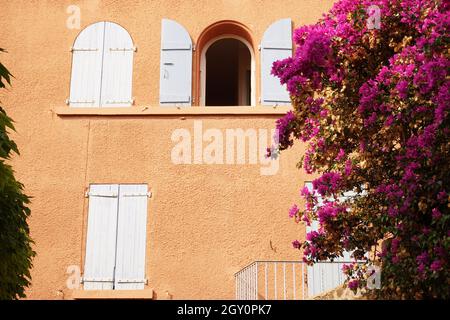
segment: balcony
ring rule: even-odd
[[[343,284],[345,280],[345,276],[342,271],[342,265],[351,263],[342,261],[334,262],[317,262],[312,267],[301,261],[255,261],[244,268],[235,274],[235,281],[236,291],[235,296],[237,300],[307,300],[325,292],[333,289]]]

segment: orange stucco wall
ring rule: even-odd
[[[0,59],[14,75],[12,87],[1,92],[2,105],[16,122],[17,133],[12,134],[22,154],[12,160],[18,179],[25,184],[27,194],[32,195],[30,227],[37,254],[32,272],[32,286],[27,292],[30,299],[47,299],[70,298],[73,294],[66,286],[66,268],[71,265],[83,267],[88,201],[83,194],[90,183],[147,183],[153,192],[148,208],[146,271],[149,284],[157,299],[207,299],[214,298],[232,299],[234,295],[234,273],[254,260],[299,260],[299,252],[292,249],[291,240],[304,238],[304,228],[295,224],[286,214],[292,202],[298,202],[298,191],[308,177],[295,168],[303,150],[301,144],[281,156],[279,173],[272,176],[260,176],[259,165],[174,165],[169,157],[172,148],[171,133],[178,128],[192,129],[195,120],[202,120],[204,128],[273,128],[277,115],[227,115],[218,113],[211,115],[151,115],[127,114],[115,116],[90,115],[60,116],[54,110],[58,107],[66,107],[63,102],[68,98],[71,70],[71,46],[79,31],[66,28],[67,6],[76,4],[81,10],[81,28],[94,22],[106,20],[118,23],[127,29],[138,49],[134,57],[133,92],[136,102],[133,110],[141,110],[142,106],[153,108],[158,105],[160,32],[161,18],[175,19],[188,30],[194,43],[205,28],[219,20],[233,20],[242,23],[250,30],[255,44],[259,43],[265,29],[275,20],[291,17],[295,26],[312,23],[331,7],[333,1],[301,0],[255,0],[189,1],[171,0],[149,1],[87,1],[0,0],[0,46],[8,50]],[[259,97],[259,54],[256,54],[256,93]]]

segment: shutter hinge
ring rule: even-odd
[[[258,45],[258,50],[261,51],[261,44]]]
[[[123,52],[127,51],[131,51],[135,52],[136,50],[136,48],[134,47],[130,48],[109,48],[109,51],[123,51]]]
[[[95,102],[94,100],[90,101],[71,101],[68,99],[67,98],[66,103],[71,104],[69,103],[80,104],[94,104]]]
[[[85,195],[86,198],[93,196],[96,197],[102,197],[113,198],[117,198],[118,196],[118,194],[113,192],[109,193],[103,193],[99,194],[99,193],[86,192]]]
[[[91,282],[113,282],[113,279],[111,278],[87,278],[83,277],[80,279],[80,283]]]
[[[94,51],[99,51],[99,49],[97,48],[77,48],[71,47],[70,50],[70,52],[81,51],[93,52]]]
[[[196,46],[194,43],[192,46],[192,50],[195,51],[196,51]]]
[[[261,104],[262,99],[261,98],[260,96],[258,99],[259,104]]]
[[[130,99],[132,100],[122,101],[113,101],[115,100],[108,101],[108,100],[104,102],[107,104],[128,104],[128,103],[133,105],[134,103],[134,99]]]
[[[121,193],[121,197],[148,197],[150,198],[151,196],[151,192],[146,192],[148,193]]]
[[[148,279],[117,279],[117,283],[144,283],[146,286],[148,283]]]

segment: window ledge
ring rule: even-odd
[[[140,290],[74,290],[72,293],[72,299],[78,300],[85,299],[153,299],[153,289],[144,289]]]
[[[282,115],[293,109],[291,106],[242,106],[200,107],[196,106],[190,107],[179,107],[143,106],[121,107],[114,108],[92,107],[77,108],[66,106],[64,107],[56,107],[52,110],[59,116],[128,116],[172,116],[189,115],[199,116],[208,115]]]

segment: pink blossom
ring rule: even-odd
[[[302,248],[301,247],[301,243],[297,240],[294,240],[292,243],[293,248],[298,249]]]
[[[292,218],[296,216],[298,214],[299,210],[296,204],[295,204],[290,208],[289,213],[289,217]]]
[[[355,290],[357,289],[359,285],[359,281],[357,280],[353,280],[348,283],[348,288],[354,291]]]
[[[441,212],[436,208],[433,208],[432,211],[432,215],[433,219],[437,220],[441,218],[442,216]]]
[[[340,148],[336,158],[336,161],[339,161],[343,159],[345,155],[345,151],[341,148]]]
[[[435,260],[435,262],[434,260],[430,266],[430,269],[433,271],[440,271],[443,266],[443,264],[441,260]]]

